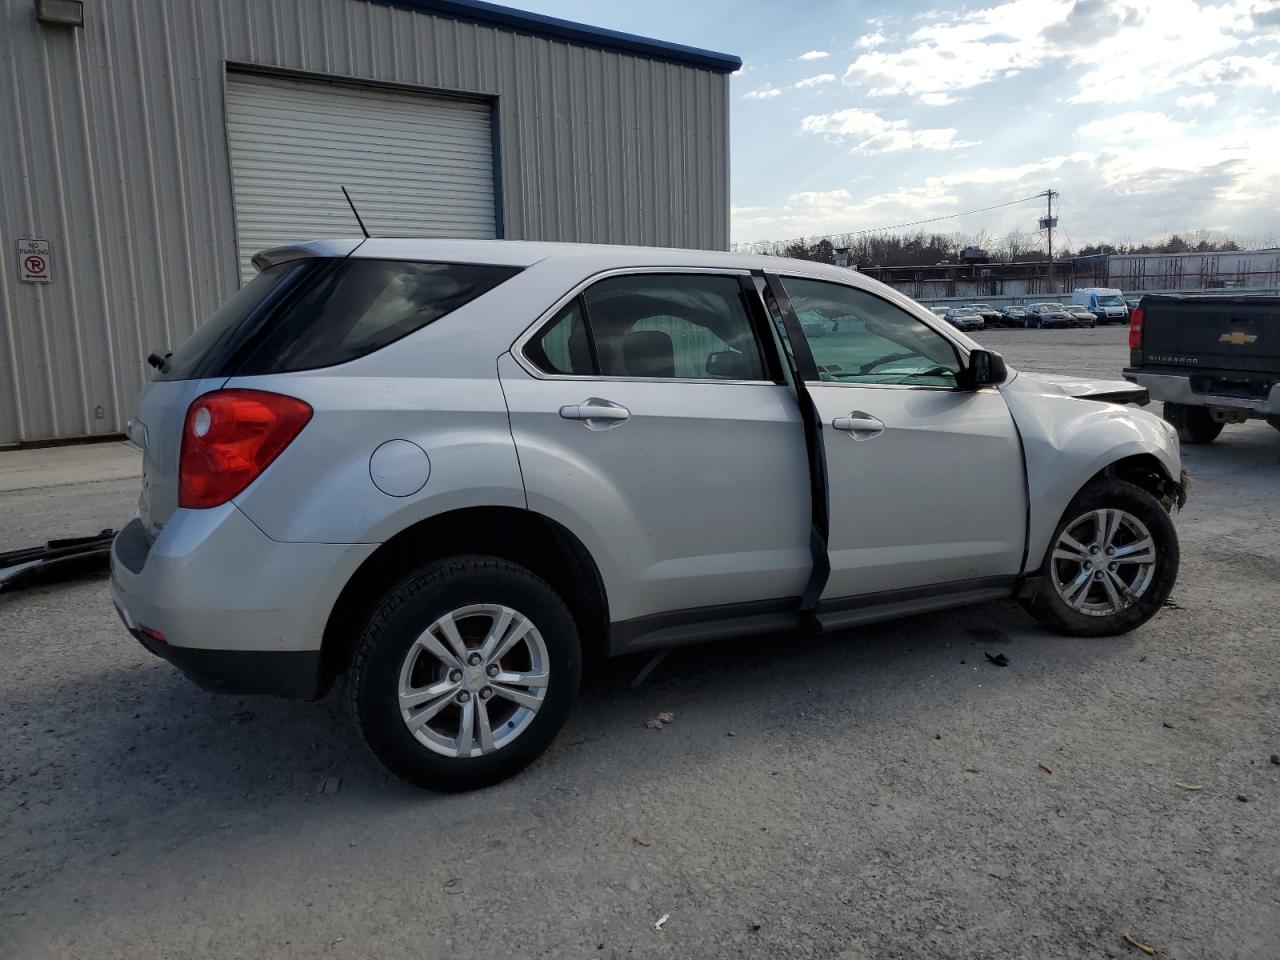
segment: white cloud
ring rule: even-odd
[[[1096,120],[1084,124],[1077,128],[1075,136],[1098,148],[1130,149],[1139,144],[1146,145],[1157,143],[1177,143],[1187,136],[1191,126],[1174,120],[1163,113],[1149,111],[1132,111],[1115,116]]]
[[[803,89],[810,88],[832,82],[836,79],[834,74],[827,73],[808,77],[796,82],[792,86],[796,89]]]
[[[1216,94],[1211,91],[1197,94],[1177,97],[1175,102],[1178,107],[1185,110],[1193,110],[1209,108],[1215,105],[1218,99]]]
[[[769,83],[752,90],[744,94],[742,99],[747,100],[765,100],[775,98],[781,94],[781,90],[773,87]]]
[[[882,33],[878,31],[861,37],[855,42],[855,47],[859,49],[871,50],[879,47],[886,43],[888,38]]]
[[[829,52],[822,50],[812,49],[800,55],[797,59],[801,61],[812,61],[826,58],[830,56]]]
[[[918,99],[922,104],[930,106],[945,106],[953,104],[957,102],[957,98],[945,93],[925,93],[919,95]]]
[[[803,118],[800,129],[804,132],[822,134],[837,140],[848,138],[855,140],[853,153],[874,154],[920,149],[927,150],[945,150],[975,145],[976,141],[959,141],[955,139],[957,131],[952,128],[912,129],[906,119],[888,120],[873,111],[857,108],[849,108],[827,114],[810,115]]]

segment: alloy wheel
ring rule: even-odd
[[[545,641],[535,625],[518,611],[500,604],[473,604],[453,610],[436,620],[414,641],[404,659],[399,676],[399,706],[404,723],[415,738],[433,752],[452,758],[478,757],[498,751],[523,734],[544,703],[549,681],[549,657]]]
[[[1154,539],[1145,524],[1132,514],[1120,509],[1097,509],[1078,517],[1064,528],[1053,548],[1050,569],[1054,588],[1065,603],[1077,612],[1091,616],[1109,616],[1128,608],[1140,600],[1152,582],[1158,557]]]

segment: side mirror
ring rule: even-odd
[[[708,356],[705,369],[709,377],[720,379],[746,379],[746,365],[744,355],[739,351],[732,349],[728,349],[712,353]]]
[[[970,352],[967,364],[960,379],[960,386],[965,389],[976,390],[983,387],[1002,383],[1007,379],[1008,371],[1002,356],[998,353],[982,349],[977,349]]]

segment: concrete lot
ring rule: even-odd
[[[1136,634],[1092,642],[1046,635],[1012,603],[997,603],[829,636],[728,642],[676,652],[637,693],[627,683],[643,661],[612,662],[590,676],[578,709],[551,752],[515,781],[465,797],[424,794],[394,781],[359,747],[332,700],[316,704],[217,697],[200,692],[122,633],[101,579],[0,596],[0,954],[6,957],[645,957],[1141,957],[1126,932],[1171,958],[1280,957],[1280,767],[1267,762],[1279,750],[1280,434],[1257,422],[1227,429],[1215,445],[1185,450],[1195,487],[1182,517],[1183,570],[1170,607]],[[1123,329],[992,332],[979,337],[1022,367],[1117,377],[1125,358]],[[657,711],[673,711],[676,722],[657,732],[644,726]],[[986,663],[985,652],[1009,657],[1004,669]]]

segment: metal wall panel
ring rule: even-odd
[[[726,248],[728,239],[728,77],[711,71],[358,0],[101,0],[86,4],[82,29],[38,25],[32,0],[0,0],[0,265],[0,443],[121,432],[146,376],[145,355],[173,349],[239,284],[223,90],[228,62],[494,97],[503,236],[514,238]],[[52,242],[54,282],[44,285],[18,283],[16,242],[23,237]]]

